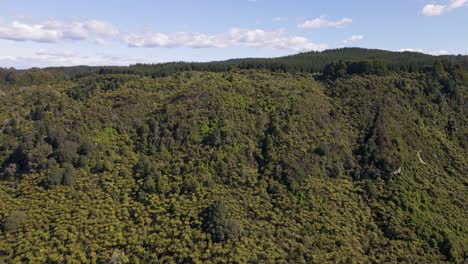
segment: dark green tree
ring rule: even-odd
[[[3,227],[4,231],[8,232],[12,232],[15,231],[26,222],[28,217],[26,213],[22,211],[13,211],[8,217],[4,219],[3,223]]]

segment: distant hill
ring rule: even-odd
[[[432,66],[436,60],[444,60],[460,65],[468,70],[468,56],[454,55],[435,56],[416,52],[398,52],[374,49],[354,48],[342,48],[338,49],[327,50],[320,52],[311,51],[283,57],[273,58],[243,58],[200,63],[196,62],[175,62],[152,64],[139,64],[127,66],[85,66],[63,67],[50,67],[43,70],[61,75],[65,78],[81,77],[85,75],[96,74],[108,74],[112,73],[135,74],[143,76],[163,77],[181,71],[200,71],[219,72],[228,71],[234,69],[266,69],[278,72],[300,72],[317,73],[322,71],[327,64],[340,60],[347,61],[361,61],[365,60],[370,61],[378,60],[387,66],[390,70],[414,72],[422,71],[426,68]]]

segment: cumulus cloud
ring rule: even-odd
[[[437,51],[433,51],[428,54],[430,54],[436,56],[444,55],[448,55],[450,53],[446,50],[435,50]]]
[[[327,19],[323,16],[321,17],[310,20],[307,20],[302,23],[297,25],[299,28],[306,29],[314,29],[330,27],[339,28],[343,28],[348,24],[352,23],[352,19],[350,18],[342,18],[341,20],[333,21]]]
[[[51,43],[69,40],[84,40],[97,41],[101,38],[118,36],[119,30],[109,23],[97,20],[91,20],[67,22],[56,20],[49,20],[40,24],[28,24],[15,21],[8,24],[0,24],[0,38],[17,41],[30,41]]]
[[[5,39],[18,41],[22,41],[29,40],[39,42],[57,42],[60,38],[60,33],[53,30],[48,30],[43,27],[43,25],[28,25],[15,21],[8,25],[0,25],[0,38]]]
[[[364,36],[362,35],[354,35],[342,41],[345,45],[347,45],[354,42],[359,41],[364,39]]]
[[[127,34],[122,36],[122,40],[130,47],[144,47],[148,48],[161,47],[178,47],[201,48],[219,48],[227,46],[216,38],[216,37],[201,33],[183,32],[179,32],[170,34],[166,34],[157,32],[147,32],[142,34],[135,33]]]
[[[426,16],[439,16],[447,12],[464,6],[467,4],[468,0],[450,0],[446,5],[436,4],[429,4],[423,7],[422,11],[421,13]]]
[[[241,46],[257,48],[267,48],[289,50],[295,51],[322,50],[328,47],[324,44],[320,44],[314,43],[303,37],[285,35],[283,30],[273,31],[266,31],[258,29],[252,30],[233,28],[229,32],[213,35],[209,35],[201,33],[180,32],[170,34],[156,33],[130,34],[124,37],[125,43],[131,47],[179,47],[202,48],[221,48],[233,46]]]
[[[157,47],[179,47],[202,48],[220,48],[232,46],[242,46],[258,48],[266,48],[290,50],[296,51],[321,50],[328,48],[325,44],[316,44],[303,37],[297,36],[286,36],[282,30],[275,31],[253,30],[234,28],[228,32],[214,35],[210,35],[201,33],[181,32],[168,34],[153,32],[149,32],[141,34],[131,34],[124,36],[124,42],[131,47],[144,47],[148,48]]]
[[[24,68],[28,68],[32,65],[41,67],[60,66],[91,65],[91,66],[108,65],[127,65],[143,61],[137,58],[126,58],[118,56],[106,54],[97,54],[89,55],[66,51],[38,50],[40,51],[32,52],[24,51],[23,54],[16,53],[7,55],[0,55],[0,64],[9,67]]]
[[[319,50],[323,50],[327,48],[327,45],[323,44],[319,44],[311,42],[304,37],[298,36],[288,36],[283,33],[283,31],[273,31],[269,32],[261,30],[246,30],[235,28],[228,33],[227,41],[236,45],[242,45],[250,47],[263,48],[283,49],[297,51]]]
[[[40,24],[28,24],[15,21],[9,24],[0,24],[0,39],[5,39],[17,41],[29,41],[55,43],[65,41],[86,41],[94,43],[101,43],[107,41],[112,41],[126,44],[131,47],[142,47],[151,48],[160,47],[215,48],[221,48],[233,46],[244,46],[249,47],[278,49],[295,51],[322,50],[328,46],[322,44],[318,44],[310,41],[304,37],[287,35],[284,30],[268,31],[257,29],[252,30],[246,29],[233,28],[229,31],[217,34],[208,34],[196,32],[183,32],[165,33],[149,31],[143,32],[124,32],[108,22],[96,20],[88,20],[67,22],[56,20],[49,20]]]
[[[131,47],[145,47],[149,48],[156,47],[179,47],[202,48],[222,48],[232,46],[242,46],[256,48],[265,48],[291,50],[296,51],[319,50],[323,50],[328,47],[323,44],[316,44],[303,37],[286,35],[283,30],[273,31],[266,31],[258,29],[254,30],[250,30],[237,28],[233,28],[228,32],[215,35],[210,35],[199,33],[181,32],[169,34],[157,33],[132,34],[125,37],[125,42]]]
[[[423,7],[422,14],[426,16],[438,16],[443,14],[445,10],[445,6],[441,5],[433,4],[429,4]]]

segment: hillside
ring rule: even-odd
[[[468,155],[468,75],[465,57],[437,57],[421,54],[352,49],[306,54],[275,59],[255,60],[260,66],[248,66],[249,59],[213,63],[141,65],[125,67],[88,67],[33,69],[27,71],[3,70],[0,83],[0,263],[275,263],[462,263],[468,259],[467,187]],[[277,69],[270,65],[289,65]]]
[[[0,68],[0,82],[22,84],[35,83],[53,79],[70,79],[99,74],[126,74],[143,76],[160,77],[169,76],[178,72],[195,71],[222,72],[238,69],[250,70],[255,69],[264,69],[276,72],[301,73],[321,73],[327,64],[339,61],[353,62],[366,61],[379,61],[386,65],[390,70],[400,72],[420,72],[432,67],[435,61],[446,61],[468,70],[468,55],[453,55],[435,56],[414,52],[395,52],[383,50],[356,48],[343,48],[318,52],[311,52],[301,53],[289,56],[274,58],[245,58],[222,61],[204,62],[173,62],[154,64],[138,64],[127,66],[84,66],[62,67],[51,67],[43,69],[36,68],[20,71]]]

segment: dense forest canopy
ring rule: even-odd
[[[394,52],[382,50],[355,48],[343,48],[318,52],[313,51],[284,57],[263,59],[259,58],[232,59],[230,60],[199,63],[195,62],[174,62],[154,64],[138,64],[127,66],[110,66],[106,67],[96,66],[53,67],[41,69],[35,68],[28,70],[0,69],[0,80],[9,83],[20,82],[29,83],[57,78],[63,78],[67,79],[83,77],[88,75],[123,74],[157,77],[165,77],[178,72],[193,71],[223,72],[235,69],[265,69],[277,72],[301,73],[321,73],[328,64],[340,61],[353,62],[373,62],[377,61],[390,70],[400,72],[420,72],[432,67],[435,61],[444,61],[468,70],[468,56],[453,56],[449,55],[437,56],[414,52]]]
[[[0,259],[0,263],[386,263],[462,263],[468,259],[467,187],[468,155],[468,60],[466,56],[433,56],[417,53],[347,48],[268,59],[242,59],[205,63],[138,64],[125,67],[92,67],[84,66],[21,70],[0,68]]]

